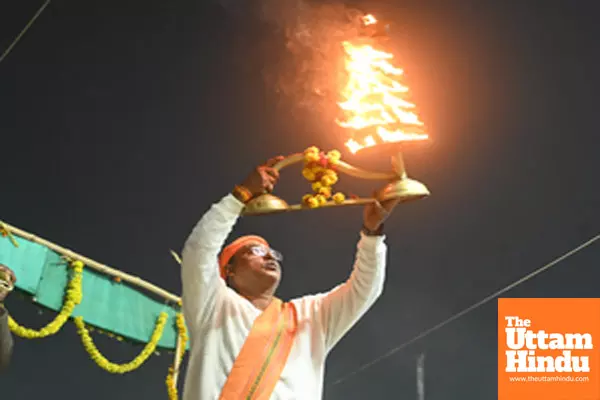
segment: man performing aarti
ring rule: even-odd
[[[272,191],[279,177],[273,166],[282,158],[277,157],[256,168],[245,181],[208,210],[195,227],[185,244],[182,256],[183,309],[191,340],[191,346],[184,392],[184,400],[257,400],[314,400],[322,398],[325,360],[330,351],[375,302],[383,291],[387,249],[382,225],[399,200],[369,203],[365,207],[353,270],[348,280],[327,292],[305,296],[285,302],[275,296],[282,274],[282,257],[264,238],[252,235],[240,237],[223,247],[247,202],[256,196]]]

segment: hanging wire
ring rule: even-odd
[[[21,38],[29,29],[49,4],[51,0],[46,0],[45,2],[38,10],[23,29],[19,34],[13,41],[0,57],[0,64],[6,58],[13,48],[14,48]]]
[[[492,294],[480,301],[452,316],[440,323],[398,346],[381,356],[368,363],[364,364],[353,372],[350,373],[332,383],[331,387],[345,381],[349,378],[367,369],[381,361],[389,357],[421,339],[436,331],[457,319],[496,298],[508,291],[527,281],[551,268],[560,262],[584,249],[600,239],[600,234],[597,234],[596,236],[559,257],[503,288]]]

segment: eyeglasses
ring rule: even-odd
[[[274,259],[279,262],[283,262],[283,255],[279,252],[273,249],[269,248],[265,246],[258,245],[254,245],[249,248],[249,251],[254,255],[260,257],[264,257],[268,254]]]

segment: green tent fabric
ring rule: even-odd
[[[84,267],[82,281],[83,300],[74,310],[73,317],[81,316],[86,323],[125,338],[145,343],[150,339],[160,312],[166,312],[169,317],[158,346],[167,349],[175,349],[177,337],[176,316],[178,310],[172,306],[157,301],[140,291],[123,283],[116,283],[111,278]],[[69,278],[68,267],[59,254],[44,246],[16,236],[19,247],[15,247],[7,237],[0,238],[0,263],[9,266],[17,276],[17,288],[33,296],[35,302],[56,312],[62,308],[65,291]]]

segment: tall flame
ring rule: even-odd
[[[356,44],[346,41],[342,43],[346,54],[345,67],[348,77],[348,81],[341,94],[344,101],[338,103],[346,119],[335,121],[342,127],[352,129],[358,138],[349,138],[345,144],[351,152],[355,153],[362,148],[374,146],[380,143],[428,139],[428,135],[423,132],[423,123],[414,111],[415,105],[406,100],[405,96],[409,89],[396,80],[403,75],[403,70],[392,65],[393,55],[377,49],[368,44]],[[374,25],[378,22],[373,15],[366,15],[361,19],[364,26]]]

